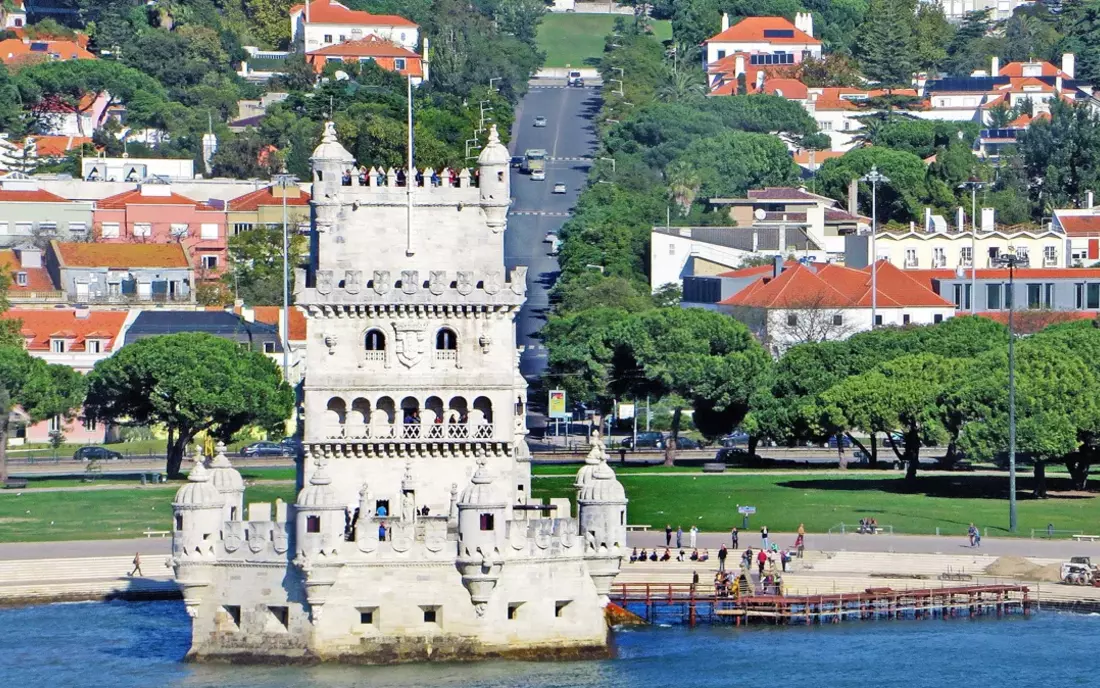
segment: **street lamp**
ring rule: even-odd
[[[1017,526],[1016,483],[1016,434],[1015,401],[1014,312],[1015,299],[1014,290],[1014,272],[1017,267],[1027,267],[1029,263],[1027,255],[1018,255],[1011,244],[1006,254],[1002,254],[993,259],[994,264],[1009,268],[1009,281],[1007,298],[1009,309],[1008,323],[1009,333],[1008,353],[1009,393],[1009,531],[1015,533]]]
[[[877,224],[877,187],[879,183],[889,183],[890,179],[877,170],[877,166],[873,165],[870,171],[859,180],[872,185],[872,213],[871,256],[872,263],[871,270],[871,300],[872,330],[877,326],[877,257],[876,246]]]
[[[987,185],[988,183],[972,177],[970,180],[959,185],[959,189],[970,188],[972,195],[972,203],[971,226],[972,227],[971,280],[970,311],[972,315],[976,313],[977,285],[976,275],[977,259],[976,237],[977,229],[976,200],[976,190],[980,187]]]
[[[289,242],[287,204],[287,188],[298,183],[298,179],[292,175],[284,174],[275,175],[273,182],[282,189],[282,221],[283,255],[283,325],[281,333],[283,353],[283,370],[284,380],[289,383],[289,344],[288,340],[289,324]]]

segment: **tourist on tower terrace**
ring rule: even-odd
[[[689,531],[689,546],[693,548],[697,547],[697,541],[698,529],[694,524]]]
[[[768,560],[767,552],[766,549],[761,549],[758,554],[757,557],[759,575],[762,577],[763,575],[765,566]]]
[[[132,564],[133,563],[134,567],[128,575],[128,576],[132,577],[136,574],[143,577],[143,573],[141,569],[141,562],[140,553],[136,551]]]
[[[671,560],[671,556],[669,548],[666,548],[664,552],[660,557],[660,561],[666,562]]]

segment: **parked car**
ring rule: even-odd
[[[898,469],[902,466],[901,462],[891,450],[879,450],[877,454],[877,467],[887,469]],[[858,449],[854,452],[853,459],[848,462],[849,467],[853,466],[870,467],[871,465],[869,454],[865,450]]]
[[[117,460],[122,459],[122,454],[118,452],[109,450],[101,446],[84,446],[74,452],[73,459],[79,461],[102,460]]]
[[[547,232],[544,238],[543,243],[553,243],[558,240],[557,234],[553,232]]]
[[[637,448],[648,448],[663,449],[665,445],[665,439],[663,434],[659,432],[639,432],[637,435]],[[635,449],[634,440],[633,436],[628,436],[621,441],[620,445],[627,449]]]
[[[758,455],[751,453],[746,449],[739,447],[722,447],[716,452],[715,461],[728,464],[743,465],[752,465],[760,462],[760,458]]]
[[[851,439],[846,435],[840,435],[841,445],[844,448],[850,448],[852,445]],[[833,435],[828,438],[827,446],[831,448],[837,448],[837,436]]]
[[[552,193],[557,194],[565,194],[567,190],[566,184],[562,183],[556,183],[553,187]]]
[[[677,439],[677,445],[678,449],[689,449],[694,450],[704,448],[701,442],[695,439],[688,437],[682,436]]]
[[[731,433],[723,437],[719,440],[720,445],[724,447],[732,447],[741,444],[748,444],[750,438],[748,433],[739,430]]]
[[[561,244],[561,240],[555,237],[550,243],[550,247],[547,253],[552,256],[556,256],[559,255]]]
[[[571,70],[567,76],[567,86],[583,86],[583,79],[581,75],[580,71],[575,70]]]
[[[270,456],[293,456],[295,452],[294,448],[285,444],[266,441],[261,441],[250,444],[242,448],[240,452],[241,456],[251,457]]]
[[[547,118],[544,116],[536,116],[533,123],[534,127],[547,127]]]

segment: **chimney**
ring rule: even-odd
[[[1085,198],[1085,205],[1086,209],[1093,209],[1094,205],[1094,192],[1090,190],[1086,191]]]
[[[31,246],[24,246],[16,249],[18,253],[21,268],[27,269],[42,268],[41,251],[37,247]]]
[[[253,308],[249,307],[245,307],[241,306],[240,313],[241,317],[245,322],[250,323],[255,323],[255,313]]]
[[[924,211],[924,221],[923,232],[932,232],[932,211],[930,207],[926,207]]]
[[[961,232],[965,232],[966,230],[965,214],[964,210],[961,206],[957,208],[956,219],[957,217],[957,231]]]
[[[721,31],[724,32],[730,28],[730,22],[728,13],[723,13],[721,20]]]
[[[787,244],[786,227],[787,216],[783,215],[783,222],[779,225],[778,248],[781,258],[786,255]]]
[[[794,27],[812,37],[813,35],[813,22],[812,13],[808,12],[802,13],[800,12],[795,15]]]
[[[1056,94],[1055,98],[1060,98],[1063,91],[1063,77],[1059,74],[1056,78],[1055,88]]]
[[[90,308],[83,306],[75,307],[73,313],[75,318],[79,320],[87,320],[90,316]]]
[[[785,259],[783,255],[777,255],[773,257],[773,277],[777,277],[783,272]]]
[[[848,203],[847,212],[852,215],[858,215],[858,178],[854,178],[850,180],[848,190]]]
[[[745,73],[745,58],[743,54],[738,53],[735,58],[735,78],[740,76]]]
[[[980,226],[982,232],[994,232],[996,227],[995,218],[995,208],[981,208],[981,215]]]
[[[423,37],[422,65],[423,81],[427,82],[429,79],[430,61],[431,63],[429,40],[427,36]]]
[[[990,77],[996,77],[1000,76],[1000,60],[998,56],[992,56],[991,64]]]
[[[1061,71],[1064,72],[1065,76],[1071,79],[1075,79],[1075,54],[1071,53],[1063,53],[1061,61]]]

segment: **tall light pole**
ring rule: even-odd
[[[287,205],[287,188],[299,182],[296,177],[283,173],[275,176],[274,180],[276,185],[282,189],[282,219],[283,257],[283,306],[281,335],[283,354],[283,370],[284,380],[289,383],[289,250],[288,216]]]
[[[872,330],[877,326],[877,257],[876,246],[877,224],[877,187],[879,183],[889,183],[890,179],[877,170],[877,166],[873,165],[870,171],[859,180],[872,184],[872,229],[870,249],[871,255],[871,302]]]
[[[977,264],[977,257],[976,236],[978,228],[976,210],[976,190],[980,187],[984,186],[988,183],[974,178],[971,179],[959,185],[960,189],[967,188],[971,189],[972,197],[971,232],[972,237],[971,252],[971,279],[970,312],[973,316],[976,312],[977,288],[976,272]]]
[[[1026,256],[1017,256],[1013,246],[1009,246],[1007,254],[1002,254],[994,260],[997,265],[1006,266],[1009,271],[1008,301],[1009,311],[1008,324],[1009,332],[1008,355],[1009,390],[1009,531],[1015,533],[1017,526],[1016,479],[1016,438],[1015,395],[1014,312],[1015,301],[1014,286],[1014,270],[1018,267],[1027,267],[1029,260]]]

